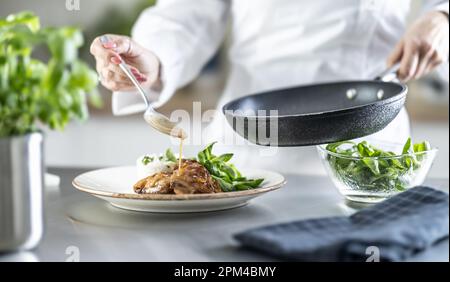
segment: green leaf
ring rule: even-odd
[[[10,26],[23,25],[27,26],[32,32],[36,32],[38,31],[40,27],[40,23],[39,18],[35,16],[32,12],[26,11],[10,15],[6,17],[6,21],[0,21],[0,28],[5,26],[8,25]]]
[[[377,159],[366,157],[362,159],[363,163],[376,175],[379,175],[380,173],[379,167],[379,163]]]
[[[198,156],[199,162],[203,164],[205,162],[210,160],[215,157],[212,153],[212,149],[215,143],[217,143],[218,142],[214,142],[210,144],[206,147],[206,148],[198,153]]]
[[[265,179],[251,179],[253,180],[238,181],[234,182],[233,185],[235,190],[246,190],[253,189],[259,187],[264,180]]]
[[[409,137],[404,145],[402,152],[402,154],[407,154],[412,152],[411,143],[411,138],[410,139]]]
[[[170,148],[169,148],[165,151],[165,155],[164,155],[166,160],[173,162],[177,162],[177,158],[176,157]]]
[[[212,161],[223,162],[228,162],[233,156],[233,154],[231,153],[226,153],[228,154],[224,154],[219,156],[212,159]]]
[[[341,142],[333,143],[329,144],[326,146],[326,150],[331,151],[329,152],[337,153],[339,147],[346,144],[355,145],[355,143],[351,141],[343,141]]]
[[[364,141],[349,147],[339,147],[347,142],[340,142],[327,145],[330,150],[343,156],[339,157],[332,155],[327,155],[327,161],[335,176],[348,185],[356,189],[385,191],[390,190],[404,191],[410,183],[411,178],[413,174],[420,167],[425,155],[419,153],[432,149],[428,141],[412,145],[410,137],[405,143],[401,152],[397,154],[389,151],[384,151],[369,144],[368,142]]]
[[[210,159],[214,158],[214,155],[212,153],[212,149],[214,145],[215,144],[218,142],[214,142],[210,144],[205,148],[205,151],[204,149],[205,155],[207,160],[212,160]]]
[[[86,95],[96,105],[100,105],[100,99],[96,88],[98,82],[96,72],[78,59],[78,49],[83,43],[83,38],[80,30],[72,27],[54,27],[40,28],[39,18],[30,12],[23,12],[0,19],[0,105],[8,105],[7,110],[0,110],[0,117],[1,124],[0,137],[25,134],[37,130],[38,125],[46,125],[53,129],[62,130],[71,119],[85,120],[88,115]],[[44,61],[32,57],[33,51],[42,45],[47,46],[50,53],[39,57],[49,57]]]
[[[227,182],[223,179],[214,175],[212,175],[213,178],[218,181],[219,184],[223,192],[230,192],[234,190],[234,188],[232,184]]]
[[[400,161],[396,158],[392,158],[391,160],[390,158],[391,165],[395,168],[397,168],[401,170],[405,168],[404,167]]]
[[[202,151],[200,152],[199,152],[197,156],[199,163],[204,164],[205,164],[207,160],[206,157],[205,153]]]
[[[70,109],[73,104],[73,99],[70,93],[65,89],[60,89],[60,91],[58,93],[58,102],[60,106],[64,109]]]
[[[88,101],[93,107],[100,108],[104,106],[103,101],[97,88],[93,88],[93,90],[89,93],[88,97]]]
[[[142,160],[142,163],[145,165],[149,164],[149,163],[154,161],[154,158],[149,156],[144,156]]]
[[[365,157],[373,157],[376,152],[365,140],[357,145],[358,151],[360,155],[360,156]]]
[[[233,164],[229,164],[229,167],[233,170],[233,174],[235,177],[234,176],[235,180],[243,179],[241,178],[245,179],[245,177],[242,177],[242,175]]]
[[[232,163],[227,163],[232,159],[233,154],[229,153],[223,154],[219,156],[215,156],[212,152],[212,148],[216,142],[210,144],[204,149],[198,153],[197,158],[199,162],[208,170],[212,177],[218,181],[223,191],[226,192],[238,190],[243,190],[257,188],[261,183],[264,179],[248,179],[242,176],[242,175],[236,168]]]
[[[431,150],[431,146],[429,142],[428,141],[424,141],[424,142],[414,144],[413,149],[413,151],[417,153],[426,151]]]

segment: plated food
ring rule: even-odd
[[[434,160],[437,150],[431,147],[430,143],[426,141],[413,144],[410,137],[398,152],[391,150],[396,144],[383,143],[376,146],[365,141],[357,143],[350,141],[346,141],[329,144],[325,146],[319,146],[319,152],[326,167],[333,181],[341,193],[349,199],[354,201],[371,203],[380,201],[414,186],[422,184]]]
[[[182,160],[181,166],[176,165],[172,166],[172,169],[168,171],[164,169],[138,181],[134,186],[134,191],[139,194],[150,194],[154,193],[165,194],[184,194],[207,193],[217,193],[222,191],[217,181],[213,178],[211,176],[207,169],[195,160]]]
[[[230,161],[232,154],[226,154],[217,156],[212,153],[213,143],[197,154],[196,159],[181,158],[181,173],[179,173],[180,157],[176,158],[170,149],[160,155],[146,155],[139,158],[137,164],[133,166],[114,167],[90,171],[77,176],[72,182],[75,188],[106,201],[118,208],[136,211],[164,213],[178,213],[216,211],[244,206],[252,199],[282,187],[286,182],[282,175],[273,171],[247,168],[239,172]]]
[[[197,158],[189,159],[183,159],[180,153],[178,160],[171,150],[167,149],[165,153],[159,156],[153,155],[145,155],[138,159],[137,164],[139,174],[142,179],[135,183],[133,187],[135,192],[139,194],[186,194],[209,193],[216,193],[247,190],[259,187],[264,180],[263,178],[253,179],[249,179],[242,174],[230,161],[233,155],[232,153],[224,154],[217,156],[211,152],[215,143],[212,143],[203,150],[199,152]]]

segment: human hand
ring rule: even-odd
[[[135,88],[131,81],[123,72],[118,65],[123,61],[129,66],[133,74],[143,87],[157,89],[161,87],[160,74],[160,62],[156,55],[138,44],[128,37],[119,35],[106,35],[109,39],[109,43],[103,44],[98,36],[92,43],[90,49],[91,54],[96,58],[96,69],[100,76],[100,80],[103,86],[112,91],[128,91]]]
[[[403,37],[398,43],[389,57],[387,61],[388,68],[389,67],[400,61],[400,68],[398,72],[399,79],[405,82],[412,79],[417,79],[429,73],[439,65],[448,59],[449,45],[449,20],[447,15],[439,11],[433,11],[427,13],[412,24]]]

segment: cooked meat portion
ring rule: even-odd
[[[217,193],[222,191],[217,181],[213,179],[206,168],[195,160],[182,160],[181,169],[177,167],[173,172],[157,173],[139,181],[134,186],[135,193],[144,194],[156,193],[161,194],[185,194],[208,193]]]
[[[195,160],[183,160],[180,168],[175,169],[171,177],[171,185],[173,189],[175,194],[184,194],[207,193],[217,193],[222,191],[219,185],[216,180],[212,178],[210,174],[206,168]]]
[[[173,193],[173,189],[171,189],[170,181],[170,177],[172,173],[165,172],[161,172],[152,175],[143,179],[139,181],[134,185],[134,189],[136,193],[141,194],[152,194],[156,193],[161,194],[169,194]]]

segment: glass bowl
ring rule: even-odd
[[[425,151],[392,156],[374,157],[359,157],[348,156],[332,152],[326,149],[326,145],[317,146],[317,148],[321,159],[332,181],[342,195],[351,201],[363,203],[376,203],[415,186],[421,185],[424,181],[431,167],[438,150],[435,148]],[[381,146],[377,144],[379,148],[388,147],[392,148],[392,144]]]

